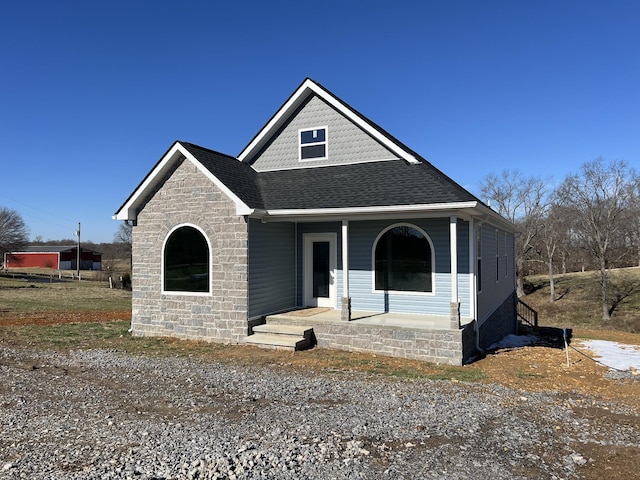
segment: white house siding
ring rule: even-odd
[[[236,215],[235,204],[208,179],[190,161],[182,161],[149,198],[137,216],[137,224],[133,229],[133,251],[132,331],[134,335],[163,336],[237,343],[247,334],[247,225],[244,217]],[[162,269],[163,244],[169,233],[176,227],[185,224],[196,225],[204,234],[211,245],[211,294],[200,294],[162,293]]]
[[[481,325],[513,294],[515,287],[514,248],[514,234],[507,233],[491,224],[485,223],[481,225],[482,237],[482,289],[478,294],[478,320]],[[498,234],[498,262],[499,274],[496,278],[496,230]],[[507,266],[505,270],[505,236],[506,234]]]
[[[405,220],[401,222],[418,226],[428,234],[433,245],[435,256],[435,273],[434,292],[430,294],[388,293],[374,292],[373,284],[372,261],[373,244],[379,233],[387,227],[399,222],[389,221],[375,221],[351,222],[349,251],[350,259],[350,292],[353,310],[374,311],[386,311],[398,313],[425,314],[450,316],[451,288],[449,234],[449,217],[444,218]],[[461,313],[464,317],[470,315],[468,243],[468,222],[459,221],[458,232],[458,262],[459,296],[462,300]]]
[[[249,263],[248,267],[249,275],[248,283],[249,287],[248,300],[250,318],[290,309],[296,307],[296,291],[295,248],[295,224],[287,222],[277,223],[263,223],[252,218],[249,222]]]
[[[249,162],[258,171],[262,171],[341,164],[349,164],[363,161],[386,160],[398,157],[377,142],[373,138],[318,97],[313,96],[298,112],[292,119],[264,150],[254,159]],[[324,160],[309,160],[299,161],[299,130],[327,126],[327,138],[328,158]]]

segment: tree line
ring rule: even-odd
[[[625,160],[606,161],[602,156],[582,164],[578,172],[567,175],[562,181],[554,186],[552,179],[535,176],[526,176],[517,170],[506,170],[500,173],[487,175],[480,185],[480,193],[491,207],[519,227],[520,233],[516,240],[516,286],[519,297],[525,294],[525,276],[546,273],[549,278],[551,302],[556,301],[555,276],[559,273],[593,270],[598,271],[603,321],[610,319],[618,304],[638,286],[625,282],[613,283],[610,273],[610,269],[640,265],[640,176]]]

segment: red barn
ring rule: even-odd
[[[4,267],[8,269],[11,268],[50,268],[58,270],[77,270],[77,246],[32,246],[20,251],[5,253],[4,258]],[[102,253],[87,249],[81,248],[80,270],[101,270],[101,259]]]

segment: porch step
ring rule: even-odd
[[[271,348],[289,350],[295,351],[307,349],[313,347],[313,329],[308,327],[289,325],[264,324],[253,327],[253,334],[244,338],[245,343],[251,344],[265,348]]]

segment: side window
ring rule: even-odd
[[[374,248],[375,252],[375,290],[382,291],[433,292],[432,250],[430,242],[422,232],[410,226],[402,225],[390,228],[379,237]]]
[[[299,131],[299,160],[305,160],[324,159],[328,157],[327,146],[327,127],[316,127],[318,128],[305,129]]]
[[[178,228],[171,233],[166,242],[164,249],[163,290],[174,292],[210,292],[209,276],[210,254],[208,243],[203,234],[196,228],[189,226],[184,226]]]

